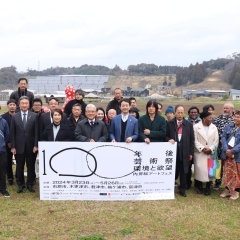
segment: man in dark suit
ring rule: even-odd
[[[11,151],[11,147],[10,140],[9,138],[9,142],[8,142],[6,147],[7,155],[7,166],[6,170],[7,174],[7,177],[9,185],[13,185],[13,178],[14,180],[12,165],[12,161],[13,155]],[[15,113],[16,112],[17,104],[16,100],[12,99],[9,99],[7,103],[8,112],[4,113],[2,116],[3,119],[5,119],[8,125],[9,129],[11,128],[11,123],[12,117]]]
[[[32,106],[32,102],[34,98],[34,94],[30,91],[27,90],[28,82],[29,81],[25,78],[19,78],[18,83],[18,90],[13,92],[12,92],[9,99],[13,99],[16,100],[18,108],[19,110],[19,98],[22,96],[27,96],[29,98],[30,104],[30,109]]]
[[[0,116],[0,193],[5,197],[10,197],[10,195],[6,189],[6,169],[7,159],[6,146],[9,141],[9,128],[7,123],[5,119],[2,118],[2,116]]]
[[[10,132],[11,146],[11,152],[15,155],[17,164],[16,170],[18,179],[18,193],[21,193],[25,187],[24,172],[24,166],[26,161],[27,169],[27,180],[26,184],[29,191],[32,192],[36,192],[33,188],[34,183],[35,179],[35,167],[34,165],[35,161],[34,157],[35,157],[34,153],[38,150],[38,126],[37,115],[29,110],[30,103],[28,97],[24,96],[19,99],[19,103],[20,111],[12,116],[12,120]]]
[[[40,134],[42,134],[46,126],[50,125],[53,121],[52,120],[51,112],[56,109],[59,108],[59,100],[57,98],[51,97],[53,98],[49,98],[48,104],[49,106],[50,112],[41,114],[39,121],[39,125],[40,131],[39,129]],[[67,123],[67,119],[66,114],[63,114],[63,118],[62,123]]]
[[[113,118],[111,123],[110,132],[110,141],[115,142],[125,142],[129,143],[138,139],[138,120],[129,114],[130,107],[130,103],[129,99],[122,99],[121,101],[120,99],[120,104],[121,114],[118,115]]]
[[[190,122],[185,119],[184,118],[184,107],[181,105],[177,105],[175,108],[175,118],[167,122],[167,132],[166,137],[169,142],[173,143],[177,142],[177,149],[176,168],[176,172],[175,179],[176,181],[180,173],[180,181],[179,192],[181,196],[186,197],[187,179],[187,175],[189,168],[189,162],[192,160],[194,152],[194,137],[193,126]]]
[[[86,113],[86,118],[79,122],[75,130],[75,137],[76,141],[85,142],[107,142],[108,137],[108,133],[107,128],[104,122],[96,118],[96,109],[95,105],[89,103],[86,107],[85,115]]]

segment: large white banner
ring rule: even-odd
[[[138,200],[151,200],[174,199],[175,166],[176,154],[176,144],[166,143],[152,143],[148,144],[144,143],[107,143],[57,142],[39,142],[39,166],[40,200]]]

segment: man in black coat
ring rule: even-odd
[[[107,128],[104,122],[96,118],[96,109],[95,105],[89,103],[86,107],[86,118],[79,122],[75,130],[75,137],[76,141],[85,142],[107,142],[108,137],[108,133]]]
[[[76,104],[80,104],[81,106],[81,110],[82,110],[81,114],[84,116],[85,116],[85,112],[86,104],[83,100],[84,96],[85,96],[84,92],[80,89],[77,89],[75,92],[75,98],[74,100],[70,100],[66,105],[64,109],[64,112],[68,118],[72,112],[72,106]]]
[[[12,165],[12,161],[13,155],[11,151],[11,147],[10,140],[9,138],[9,142],[8,142],[6,147],[7,155],[7,166],[6,170],[7,174],[7,178],[9,185],[13,185],[13,178],[14,180]],[[8,112],[4,113],[2,116],[3,119],[5,119],[8,125],[9,129],[11,128],[11,123],[12,117],[15,113],[16,112],[17,104],[16,100],[12,99],[9,99],[7,103]]]
[[[22,96],[19,100],[20,111],[13,115],[12,118],[10,133],[11,145],[11,152],[15,155],[17,164],[16,170],[18,179],[18,193],[21,193],[25,187],[24,172],[25,160],[27,167],[27,180],[26,184],[29,191],[32,192],[36,192],[33,188],[34,183],[35,179],[35,164],[34,166],[35,161],[34,157],[35,157],[34,153],[38,150],[38,123],[36,114],[28,110],[30,105],[28,97]]]
[[[115,109],[117,114],[117,115],[121,113],[120,105],[119,103],[122,98],[122,90],[120,88],[116,88],[114,91],[114,99],[109,102],[106,109],[106,115],[108,115],[108,111],[111,109]]]
[[[41,114],[39,121],[39,128],[40,135],[42,134],[46,126],[50,125],[52,123],[52,119],[51,112],[56,109],[59,108],[59,100],[57,98],[53,97],[51,99],[50,97],[48,103],[50,111],[50,112],[45,113]],[[63,114],[63,118],[62,123],[65,123],[66,125],[67,119],[66,114]]]
[[[32,108],[32,102],[34,98],[34,94],[31,92],[27,90],[28,82],[29,81],[25,78],[19,78],[18,83],[18,90],[13,92],[12,92],[9,99],[15,99],[17,103],[17,107],[19,104],[19,98],[22,96],[27,96],[29,98],[30,104],[30,108]],[[18,108],[19,110],[19,107]]]
[[[185,119],[184,118],[184,107],[181,105],[177,105],[175,108],[175,118],[167,122],[167,132],[166,137],[167,141],[173,143],[177,142],[177,149],[176,166],[176,170],[175,179],[176,181],[180,173],[180,181],[179,192],[181,196],[186,197],[187,179],[187,175],[189,168],[189,162],[192,160],[194,152],[194,135],[193,126],[190,122]]]
[[[81,105],[79,104],[74,104],[72,107],[72,112],[68,118],[67,119],[67,123],[66,123],[69,127],[71,130],[73,134],[74,135],[76,127],[78,123],[79,122],[85,118],[81,113],[82,112],[81,109]]]

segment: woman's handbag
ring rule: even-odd
[[[215,146],[214,151],[214,153],[209,156],[208,161],[208,174],[210,178],[220,179],[221,177],[221,167],[222,161],[218,159],[217,150]]]

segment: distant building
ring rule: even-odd
[[[208,97],[215,98],[222,97],[227,94],[227,92],[222,90],[182,90],[182,93],[183,97],[187,98],[188,99],[193,99],[197,97]]]
[[[149,96],[149,90],[144,88],[133,88],[127,87],[126,89],[122,89],[123,96],[134,96],[145,97]]]
[[[240,100],[240,90],[234,89],[230,89],[230,90],[229,94],[233,101],[234,100]]]

